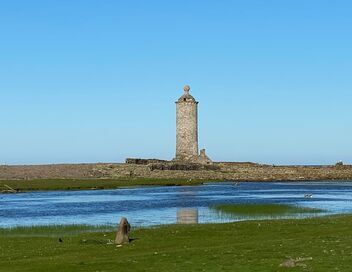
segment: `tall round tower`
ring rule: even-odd
[[[198,161],[198,111],[197,107],[198,103],[194,98],[194,97],[189,94],[190,88],[187,84],[184,88],[184,94],[180,97],[176,103],[176,155],[175,160],[184,161],[194,162]]]

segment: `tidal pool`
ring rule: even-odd
[[[326,210],[318,215],[352,213],[352,181],[345,182],[242,182],[238,184],[231,182],[211,183],[195,186],[172,187],[168,186],[143,187],[106,190],[60,191],[53,191],[33,192],[14,194],[0,194],[0,227],[28,226],[39,225],[76,224],[101,225],[116,225],[122,216],[127,217],[132,226],[149,226],[174,223],[184,221],[191,223],[205,223],[226,222],[239,220],[258,219],[253,217],[230,217],[216,212],[209,207],[218,204],[245,203],[258,203],[287,204]],[[294,216],[314,216],[309,214]],[[307,194],[313,197],[305,198]]]

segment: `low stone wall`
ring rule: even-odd
[[[167,163],[153,163],[148,165],[148,166],[151,171],[158,170],[169,170],[173,171],[177,170],[186,171],[203,171],[212,170],[216,171],[217,170],[221,170],[220,166],[212,165],[201,164],[191,163],[185,163],[173,162],[169,162]]]
[[[153,163],[165,163],[168,161],[156,159],[149,159],[133,158],[127,158],[126,161],[127,164],[131,164],[146,165]]]
[[[115,164],[102,163],[98,164],[70,164],[48,165],[20,166],[0,166],[0,179],[4,180],[9,179],[61,179],[74,178],[78,179],[85,178],[154,178],[167,179],[171,178],[216,180],[265,181],[298,180],[352,180],[352,166],[347,165],[343,166],[278,166],[262,165],[250,163],[214,163],[213,165],[191,166],[187,169],[180,165],[164,164],[159,165],[151,164],[144,165],[136,164]]]

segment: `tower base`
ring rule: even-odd
[[[201,153],[197,156],[176,155],[176,156],[173,160],[173,161],[186,163],[190,163],[207,164],[211,164],[213,163],[211,159],[206,155],[205,150],[206,149],[201,149],[200,152]]]

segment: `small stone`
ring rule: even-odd
[[[296,264],[294,259],[289,259],[285,260],[282,264],[281,262],[280,267],[284,267],[291,268],[296,267]]]

